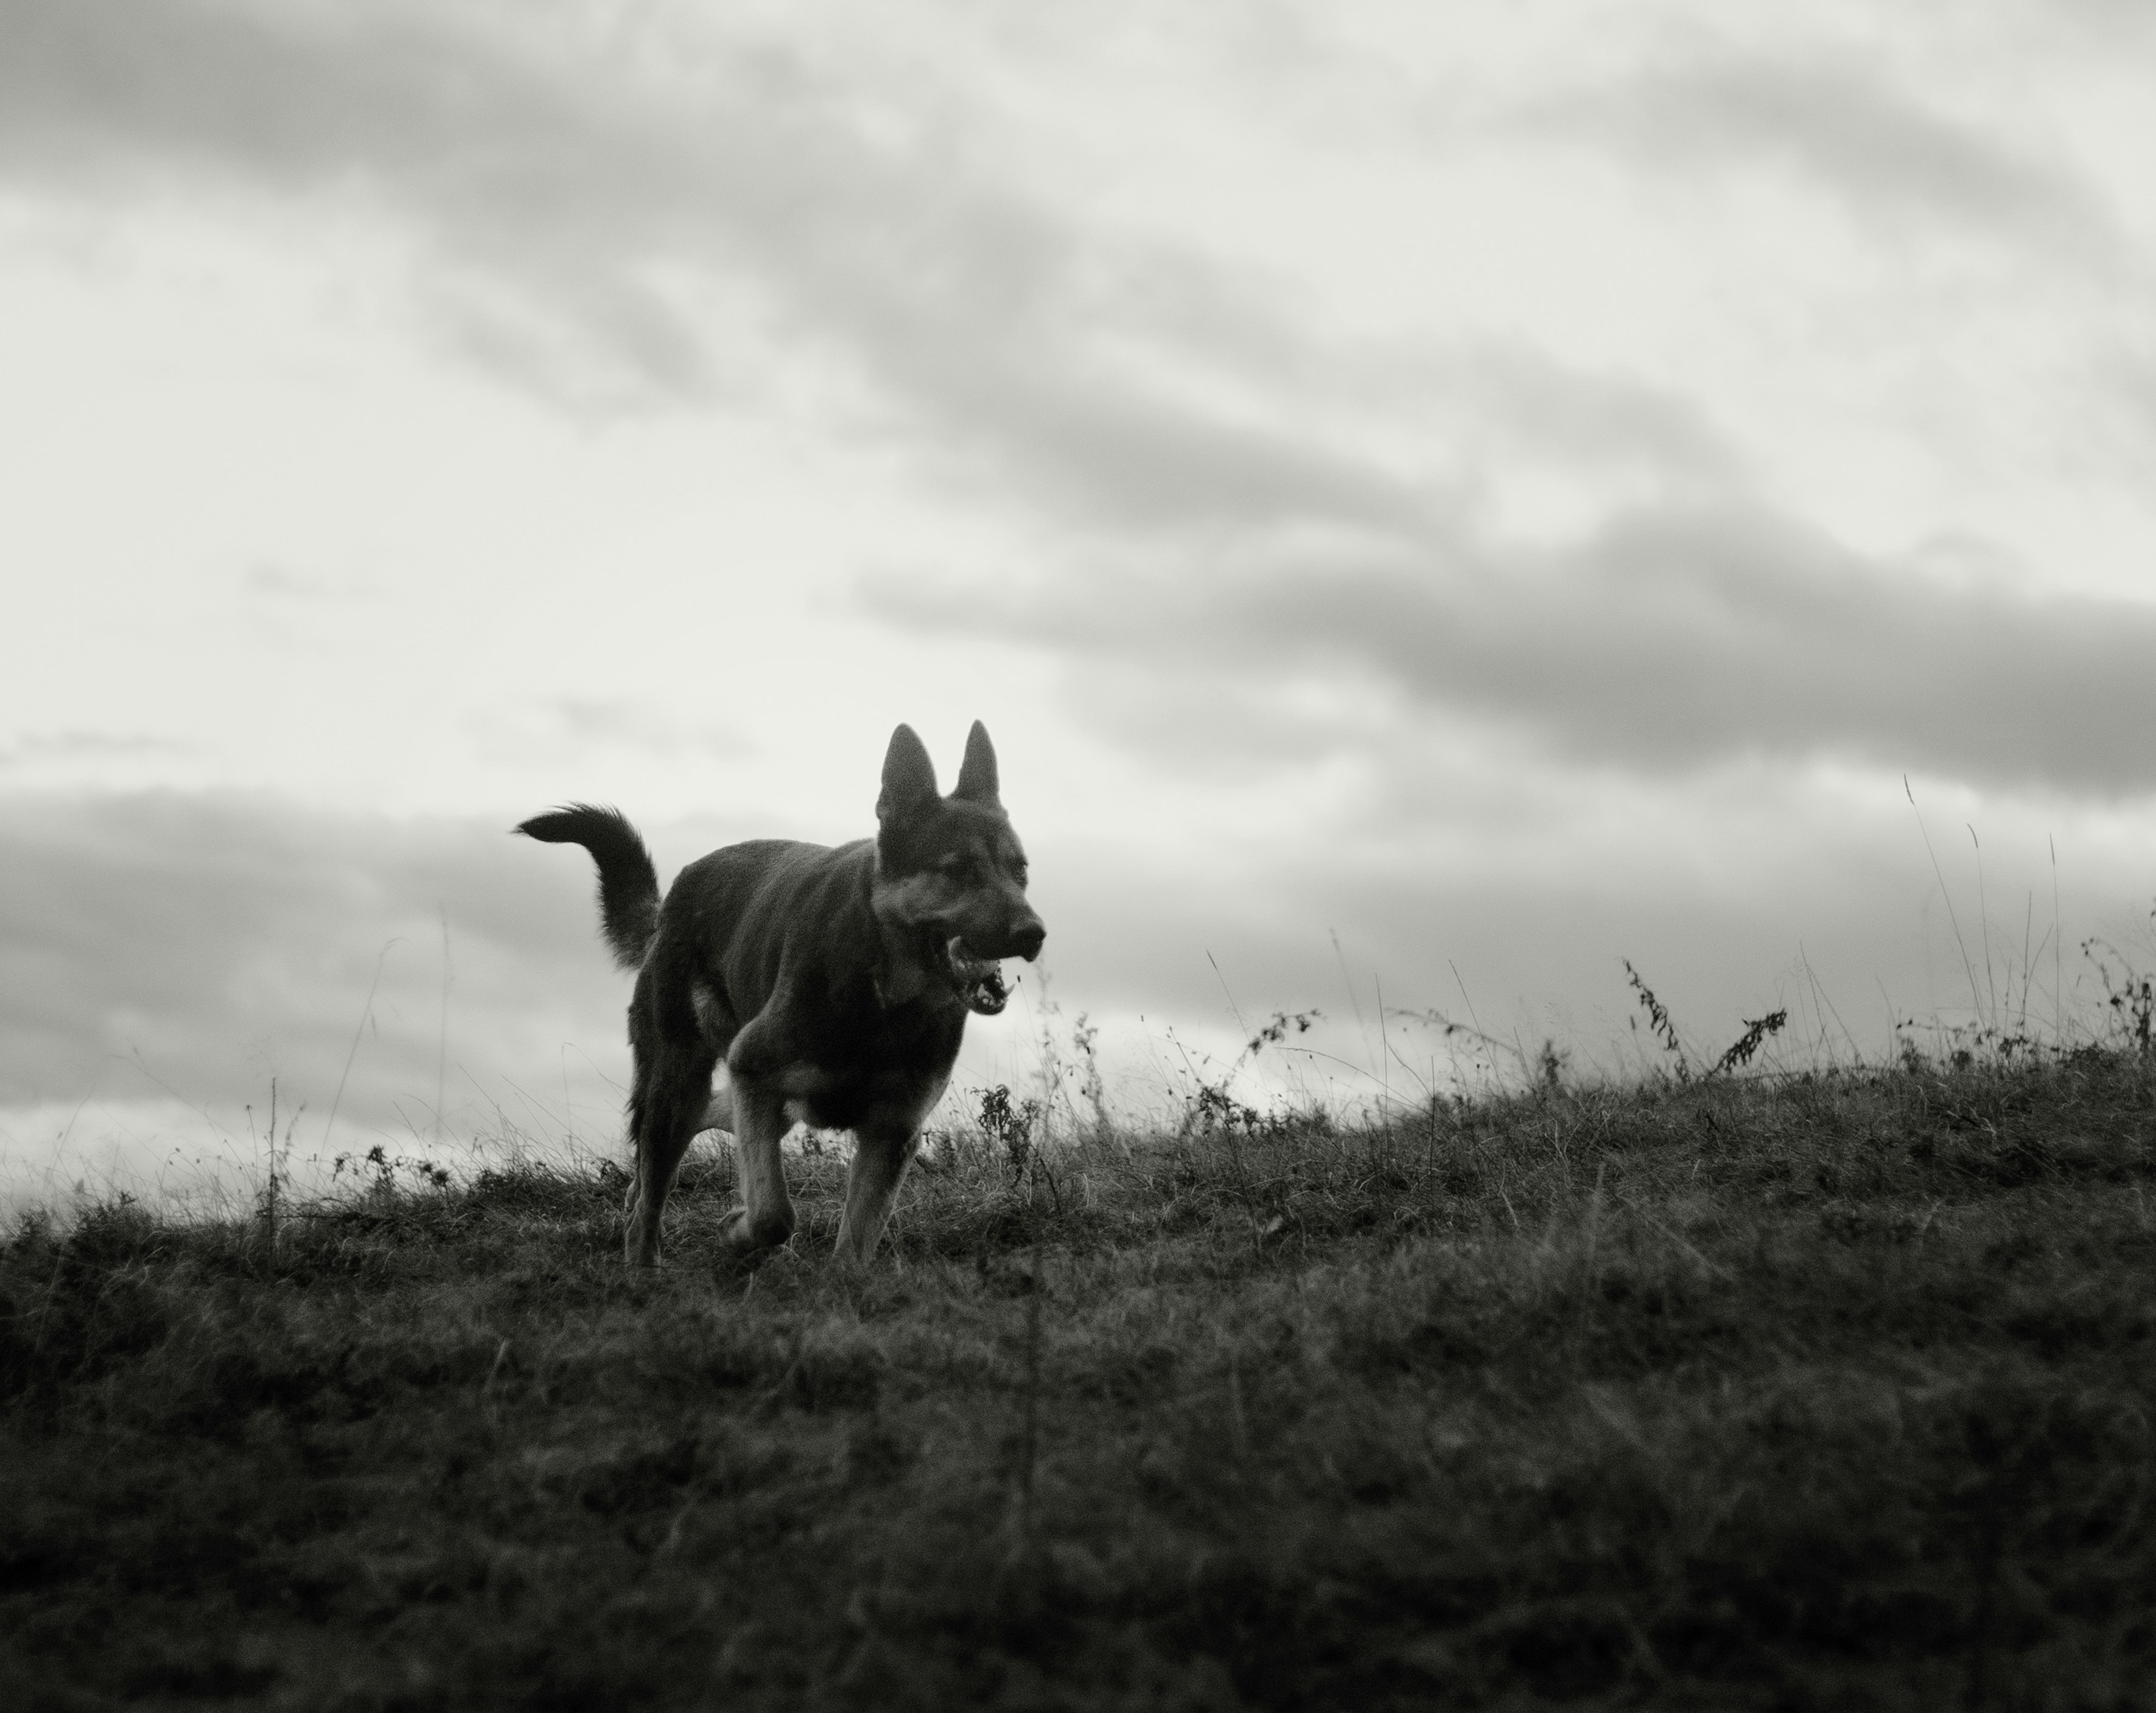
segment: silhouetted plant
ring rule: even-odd
[[[1008,1174],[1014,1182],[1022,1177],[1032,1157],[1036,1129],[1045,1110],[1040,1100],[1029,1098],[1014,1102],[1008,1085],[1000,1085],[981,1093],[977,1121],[983,1133],[1003,1150]]]
[[[1650,1030],[1676,1059],[1676,1079],[1681,1085],[1691,1082],[1692,1074],[1690,1061],[1669,1013],[1627,959],[1624,964],[1630,983],[1649,1017]],[[1729,1074],[1748,1064],[1763,1044],[1787,1024],[1787,1008],[1779,1008],[1758,1019],[1743,1019],[1744,1030],[1704,1074],[1708,1076]],[[1545,1071],[1551,1087],[1558,1086],[1554,1072]]]

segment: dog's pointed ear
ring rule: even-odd
[[[977,720],[971,727],[961,771],[952,793],[954,798],[994,806],[999,803],[998,767],[994,750],[983,725]]]
[[[883,767],[881,788],[875,810],[880,824],[906,820],[937,799],[938,791],[932,763],[924,745],[909,725],[900,724],[892,735]]]

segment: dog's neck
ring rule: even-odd
[[[875,926],[880,951],[872,976],[872,988],[879,1008],[887,1011],[924,1001],[932,1005],[942,998],[955,1005],[963,1004],[929,962],[918,954],[919,931],[887,920],[873,907],[874,887],[881,862],[879,851],[870,864],[868,886],[860,900]]]
[[[891,956],[888,947],[873,977],[873,987],[877,1003],[883,1010],[891,1010],[921,998],[929,988],[929,977],[915,960]]]

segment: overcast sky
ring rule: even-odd
[[[1628,957],[1709,1053],[1775,1004],[1838,1050],[1883,1051],[1891,1019],[2057,1015],[2102,994],[2080,942],[2096,933],[2156,963],[2156,14],[2120,0],[1734,8],[1704,3],[1076,6],[0,0],[0,1143],[18,1181],[96,1148],[177,1157],[280,1096],[309,1103],[298,1144],[331,1151],[501,1121],[603,1143],[617,1133],[625,987],[596,941],[583,858],[502,836],[523,815],[572,798],[619,803],[672,869],[729,838],[865,833],[891,726],[913,722],[950,778],[971,719],[988,723],[1048,927],[1048,995],[1106,1023],[1118,1074],[1151,1086],[1276,1008],[1327,1011],[1326,1058],[1304,1068],[1337,1094],[1460,1074],[1430,1030],[1378,1012],[1432,1010],[1612,1069],[1633,1052]],[[1017,1076],[1033,1064],[1039,972],[1021,1007],[972,1031],[967,1077]]]

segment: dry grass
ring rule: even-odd
[[[13,1705],[248,1700],[316,1708],[495,1705],[1191,1705],[2148,1706],[2156,1673],[2156,1063],[2134,1051],[2013,1069],[1984,1065],[1536,1095],[1455,1105],[1370,1131],[1261,1121],[1221,1104],[1176,1136],[1065,1137],[1012,1169],[1009,1134],[952,1137],[942,1170],[911,1180],[884,1259],[863,1271],[833,1261],[840,1163],[803,1161],[796,1245],[751,1274],[713,1269],[728,1172],[708,1162],[684,1182],[665,1273],[634,1278],[619,1263],[619,1178],[527,1170],[223,1227],[177,1228],[116,1206],[64,1233],[28,1226],[0,1254],[0,1675]]]

